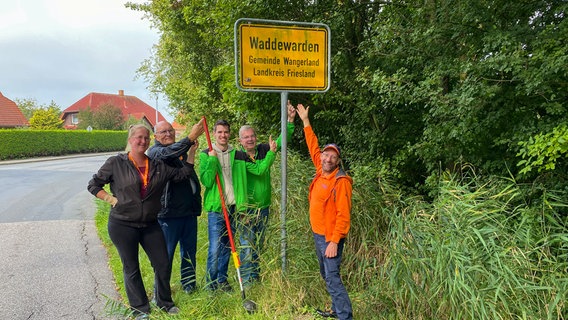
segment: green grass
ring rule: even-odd
[[[436,179],[432,200],[426,201],[421,197],[403,193],[374,167],[355,167],[352,172],[354,183],[352,225],[345,248],[342,276],[352,300],[355,319],[567,319],[568,275],[568,194],[564,191],[545,190],[517,183],[509,179],[491,178],[443,173]],[[308,218],[307,189],[313,175],[312,165],[293,153],[288,158],[288,190],[286,225],[286,271],[282,273],[280,218],[280,163],[273,165],[273,205],[267,233],[266,248],[261,257],[262,282],[246,291],[247,297],[258,303],[258,312],[249,316],[243,308],[233,263],[229,267],[229,275],[235,292],[212,294],[204,290],[188,295],[182,292],[179,282],[179,258],[176,254],[172,276],[173,299],[183,312],[174,318],[158,312],[152,314],[152,319],[318,319],[313,308],[324,307],[330,303],[323,281],[319,275]],[[123,297],[121,264],[106,232],[107,204],[100,202],[96,219],[99,234],[109,250],[110,262],[120,292]],[[199,218],[197,278],[202,289],[204,283],[205,265],[207,250],[206,214]],[[153,275],[145,254],[141,252],[144,279],[149,295],[153,284]],[[121,302],[110,302],[108,310],[115,314],[125,313]]]

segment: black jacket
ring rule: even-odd
[[[161,198],[162,207],[158,215],[159,218],[167,218],[191,216],[197,216],[201,215],[202,207],[201,186],[197,175],[194,169],[188,178],[178,182],[170,181],[165,188]],[[155,141],[155,143],[147,152],[149,157],[162,160],[170,166],[177,167],[186,163],[187,157],[187,153],[192,144],[189,139],[184,138],[179,141],[167,146]]]
[[[116,206],[111,208],[109,219],[128,225],[138,227],[143,227],[156,222],[158,214],[161,209],[161,205],[160,198],[165,187],[170,180],[177,181],[181,181],[192,175],[196,175],[192,165],[186,164],[180,168],[176,168],[166,165],[163,161],[156,159],[150,159],[149,164],[149,181],[145,197],[142,199],[140,195],[140,190],[142,182],[137,170],[134,165],[128,158],[128,154],[123,153],[109,157],[89,182],[87,189],[91,194],[96,195],[106,184],[110,184],[110,191],[118,200]]]

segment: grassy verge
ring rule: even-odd
[[[520,185],[509,179],[463,176],[441,173],[432,189],[432,199],[426,202],[422,197],[405,195],[372,167],[353,169],[354,184],[352,224],[344,252],[342,276],[353,303],[355,319],[568,319],[568,192],[564,190],[548,190],[529,185]],[[247,291],[247,297],[258,303],[258,311],[252,315],[245,314],[232,261],[229,267],[229,277],[236,292],[211,294],[203,289],[187,296],[181,289],[179,283],[179,259],[176,254],[172,282],[174,300],[182,312],[174,318],[158,312],[152,314],[152,319],[318,319],[313,308],[329,306],[329,298],[319,275],[307,213],[307,189],[313,174],[312,164],[291,153],[288,159],[288,171],[286,228],[287,232],[286,271],[282,273],[280,215],[280,164],[273,165],[273,205],[267,233],[266,248],[261,257],[262,282]],[[108,238],[106,227],[107,205],[101,202],[97,215],[97,227],[101,237],[109,249],[110,263],[123,297],[121,263]],[[203,288],[207,248],[207,220],[203,215],[199,221],[197,278]],[[149,295],[153,285],[153,275],[145,254],[141,252],[142,271]],[[116,314],[120,314],[119,303],[111,303]]]

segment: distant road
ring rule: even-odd
[[[0,162],[0,181],[2,188],[0,199],[0,319],[105,319],[103,312],[106,296],[116,300],[117,296],[112,275],[108,267],[106,252],[96,233],[93,218],[95,210],[93,198],[86,190],[87,182],[110,155],[100,155],[65,158]]]
[[[0,181],[2,189],[0,193],[0,223],[9,222],[85,219],[93,219],[93,197],[87,191],[87,182],[110,155],[105,154],[86,157],[79,157],[51,158],[45,161],[31,161],[29,160],[4,162],[9,164],[0,164]]]

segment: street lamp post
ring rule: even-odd
[[[155,117],[156,119],[155,124],[157,124],[159,120],[158,119],[158,95],[156,92],[156,106],[155,108],[156,112]]]

